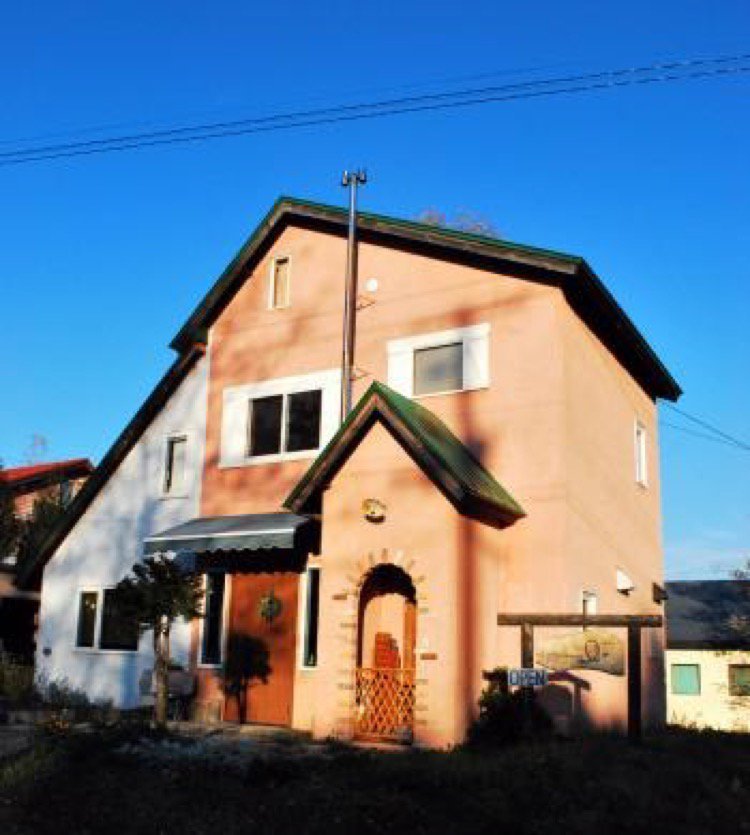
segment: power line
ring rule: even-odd
[[[750,451],[750,444],[747,443],[725,432],[703,419],[697,417],[667,402],[666,406],[676,413],[707,430],[715,436],[724,440],[725,442],[735,446],[745,451]],[[693,434],[698,434],[693,430],[691,430]],[[684,431],[689,431],[685,428]]]
[[[515,100],[562,95],[648,84],[750,73],[750,53],[738,55],[678,61],[577,75],[527,81],[506,85],[490,86],[316,109],[274,114],[258,118],[194,125],[186,125],[154,131],[79,142],[33,146],[0,153],[0,166],[17,165],[32,162],[123,151],[138,148],[190,143],[228,137],[377,118],[401,114],[442,110]]]
[[[662,420],[661,425],[690,435],[696,437],[713,442],[728,446],[735,449],[739,448],[744,451],[744,448],[733,442],[729,441],[717,436],[695,430]]]

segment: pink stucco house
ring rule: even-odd
[[[677,400],[681,389],[586,262],[578,257],[371,214],[360,214],[356,407],[344,424],[339,424],[341,334],[347,215],[339,208],[280,198],[172,341],[178,360],[118,443],[46,553],[49,572],[127,456],[198,368],[203,380],[188,400],[202,414],[184,432],[175,420],[166,421],[155,501],[177,502],[190,495],[193,509],[168,527],[149,516],[131,559],[157,550],[189,555],[206,576],[206,617],[191,627],[185,658],[199,678],[195,712],[207,720],[235,720],[240,709],[221,689],[220,665],[249,635],[266,646],[271,670],[266,682],[250,685],[245,719],[309,730],[317,737],[413,738],[418,743],[440,746],[460,743],[474,714],[486,670],[520,664],[518,628],[497,626],[501,612],[579,613],[585,599],[590,613],[661,615],[662,565],[657,400]],[[573,700],[562,681],[550,709],[564,725],[573,709],[591,727],[623,727],[626,716],[627,677],[583,670]],[[660,723],[664,714],[662,630],[643,631],[643,714],[645,723]],[[96,650],[96,615],[92,616],[89,648]],[[49,619],[66,617],[50,600]]]

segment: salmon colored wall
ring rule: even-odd
[[[549,494],[549,486],[562,478],[562,451],[554,435],[562,431],[562,340],[550,338],[550,328],[558,327],[554,304],[559,291],[514,278],[501,278],[478,270],[362,243],[359,258],[362,288],[369,277],[377,277],[380,285],[372,305],[359,312],[356,361],[365,374],[355,385],[355,401],[373,379],[387,381],[386,341],[390,339],[484,322],[492,324],[491,390],[426,398],[425,403],[480,452],[491,471],[525,494]],[[222,469],[219,465],[222,390],[230,386],[330,369],[340,366],[345,240],[292,227],[285,230],[210,330],[211,372],[202,510],[205,514],[265,511],[276,508],[309,465],[309,460]],[[267,310],[271,258],[281,255],[291,256],[291,304],[284,310]]]
[[[380,288],[358,315],[356,364],[364,373],[355,385],[355,401],[373,379],[387,381],[387,340],[485,322],[490,324],[490,388],[423,399],[424,405],[443,419],[522,505],[529,516],[502,532],[460,517],[393,442],[387,464],[383,454],[391,439],[375,429],[324,497],[320,666],[316,672],[296,669],[294,724],[322,734],[343,730],[332,710],[352,695],[338,686],[332,672],[341,667],[338,624],[351,617],[350,602],[333,601],[345,578],[344,563],[388,550],[416,553],[432,596],[429,614],[418,613],[417,638],[432,630],[441,646],[439,660],[432,665],[423,737],[441,745],[461,740],[482,686],[481,670],[519,661],[518,630],[495,626],[497,611],[577,611],[581,587],[593,585],[600,595],[599,611],[652,612],[648,597],[651,579],[661,582],[657,446],[654,405],[568,307],[559,289],[366,243],[360,245],[360,286],[377,277]],[[282,233],[210,330],[211,360],[202,513],[206,515],[276,510],[309,465],[310,460],[229,468],[219,467],[222,394],[226,387],[336,368],[340,363],[345,239],[290,227]],[[273,256],[291,256],[291,304],[285,310],[268,310],[269,275]],[[633,424],[637,413],[650,429],[649,489],[636,488],[633,478]],[[625,717],[624,682],[610,679],[596,685],[607,700],[591,699],[592,711],[606,710],[601,720]],[[374,494],[389,504],[389,519],[381,526],[362,521],[358,502]],[[616,565],[628,571],[639,587],[629,600],[613,592]],[[646,651],[658,675],[660,648]],[[456,664],[458,645],[476,647]]]
[[[564,558],[573,569],[566,593],[574,600],[583,586],[598,593],[600,613],[663,614],[663,606],[653,601],[652,583],[663,584],[657,409],[655,404],[567,306],[561,305],[565,346],[567,511]],[[641,638],[644,667],[644,718],[647,724],[658,724],[664,721],[663,630],[647,630]],[[596,679],[602,679],[598,689],[617,690],[621,698],[594,698],[594,688],[588,696],[599,724],[625,722],[625,683],[594,673]],[[647,487],[635,482],[635,420],[641,421],[647,429]],[[617,591],[615,572],[618,567],[625,571],[636,587],[627,596]]]
[[[471,651],[461,643],[465,636],[457,556],[463,520],[382,426],[375,426],[324,494],[319,667],[315,675],[313,731],[316,736],[351,735],[352,728],[359,589],[372,566],[387,561],[401,566],[410,576],[417,592],[417,709],[416,741],[441,746],[453,743],[463,735],[463,683],[456,671],[463,666],[458,661]],[[364,519],[361,506],[365,498],[379,498],[387,507],[385,522],[376,525]],[[436,660],[424,659],[425,653],[435,653]]]

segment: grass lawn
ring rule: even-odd
[[[750,737],[674,731],[633,746],[620,739],[607,737],[512,747],[496,752],[386,752],[324,745],[312,753],[294,744],[276,747],[254,742],[239,753],[236,746],[224,744],[224,753],[207,751],[200,742],[145,740],[131,730],[41,736],[33,751],[0,765],[0,833],[150,833],[333,833],[405,832],[520,833],[713,833],[750,831]]]

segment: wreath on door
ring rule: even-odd
[[[280,616],[283,607],[282,602],[275,594],[272,588],[268,593],[262,596],[259,602],[259,613],[262,619],[266,621],[270,626],[274,620]]]

